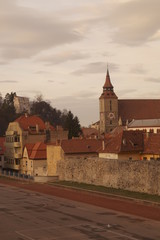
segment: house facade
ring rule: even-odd
[[[30,176],[47,176],[47,161],[46,148],[46,144],[42,142],[38,142],[34,144],[30,143],[31,144],[26,144],[24,148],[22,160],[21,158],[20,162],[20,173],[23,174]]]
[[[17,171],[21,170],[20,169],[20,161],[22,158],[24,145],[28,143],[45,142],[47,138],[47,134],[49,130],[50,131],[54,130],[52,126],[51,125],[48,129],[48,125],[46,128],[46,126],[42,119],[41,119],[37,116],[33,116],[23,115],[17,119],[13,122],[9,123],[9,125],[6,132],[5,141],[5,160],[6,162],[4,166],[5,169],[9,169]]]

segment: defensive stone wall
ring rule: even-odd
[[[118,188],[132,191],[141,192],[152,194],[160,195],[160,161],[144,161],[122,160],[111,160],[101,159],[94,157],[93,158],[81,159],[73,159],[69,158],[58,162],[57,170],[57,174],[60,180],[72,181],[104,186],[109,187]]]

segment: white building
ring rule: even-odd
[[[16,113],[23,113],[25,112],[30,113],[30,107],[29,98],[26,97],[14,96],[14,106],[16,110]]]

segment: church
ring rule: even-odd
[[[105,82],[103,87],[103,91],[99,99],[100,127],[99,125],[100,133],[101,134],[102,134],[110,132],[115,128],[120,125],[125,126],[133,120],[155,119],[160,119],[160,99],[118,99],[118,98],[114,91],[114,88],[111,82],[110,77],[109,70],[107,69],[106,77]]]

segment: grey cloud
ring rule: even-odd
[[[66,51],[59,53],[43,57],[41,57],[37,60],[43,61],[41,62],[46,62],[48,64],[57,64],[69,61],[76,60],[84,59],[89,57],[90,56],[86,53],[81,52],[72,50],[73,51]]]
[[[121,90],[117,91],[117,96],[119,96],[119,98],[123,98],[127,97],[127,99],[129,95],[129,98],[134,98],[132,97],[133,95],[131,94],[134,94],[134,97],[136,92],[137,94],[138,90],[136,89],[123,89],[125,90]]]
[[[0,80],[0,83],[18,83],[18,81],[14,80]]]
[[[160,8],[160,1],[158,0],[139,0],[133,1],[134,0],[119,4],[117,8],[111,14],[107,19],[108,24],[112,27],[113,33],[113,41],[124,44],[133,45],[137,45],[145,43],[145,42],[160,38],[160,36],[158,33],[160,29],[160,24],[159,26],[160,18],[159,10]]]
[[[50,72],[44,71],[36,71],[35,74],[45,74]]]
[[[141,64],[137,64],[133,66],[130,70],[131,73],[138,74],[146,74],[147,72],[147,70],[143,68],[145,67]]]
[[[54,83],[56,81],[52,80],[48,80],[49,83]]]
[[[143,79],[146,81],[154,83],[160,83],[160,78],[154,78],[150,77],[150,78]]]
[[[42,14],[33,10],[21,7],[15,4],[14,0],[12,1],[6,0],[4,1],[0,2],[0,36],[1,34],[0,42],[1,54],[4,59],[10,59],[23,58],[30,57],[37,54],[42,50],[46,50],[55,46],[63,44],[70,43],[81,40],[83,36],[74,32],[77,26],[75,22],[65,22],[58,18],[58,17],[42,15]],[[6,5],[4,2],[6,1]]]
[[[86,65],[85,65],[80,69],[73,72],[72,73],[72,74],[79,75],[87,74],[98,73],[102,73],[106,72],[107,68],[107,64],[103,62],[92,62],[94,63],[90,63]],[[112,70],[117,71],[119,67],[117,64],[110,63],[109,65],[109,69]]]

